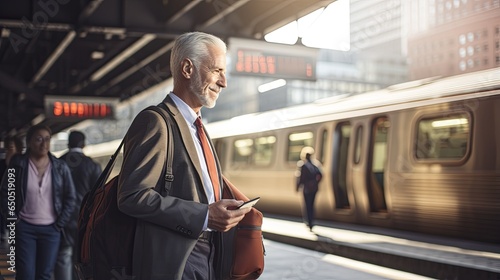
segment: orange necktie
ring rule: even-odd
[[[220,200],[220,187],[214,155],[213,154],[207,139],[207,137],[204,131],[201,119],[202,118],[198,117],[195,122],[197,129],[197,133],[200,140],[208,170],[211,181],[214,189],[215,201]]]

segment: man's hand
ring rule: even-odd
[[[223,199],[221,200],[209,205],[208,228],[221,232],[225,232],[229,230],[233,227],[237,225],[239,221],[241,221],[247,212],[248,213],[251,209],[251,207],[240,209],[235,209],[244,202],[240,200],[228,199]]]

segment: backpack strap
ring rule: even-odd
[[[164,174],[165,183],[164,187],[167,197],[171,189],[172,183],[174,179],[173,170],[172,172],[173,160],[174,146],[173,135],[171,126],[170,115],[166,111],[166,105],[163,103],[161,103],[156,106],[151,106],[147,108],[156,112],[161,115],[166,124],[168,141],[167,139],[167,151],[165,169],[165,176]]]
[[[166,108],[165,104],[161,103],[156,106],[152,105],[143,110],[151,110],[157,112],[164,119],[168,131],[167,148],[167,152],[165,168],[165,185],[164,187],[167,195],[169,194],[174,177],[172,170],[174,145],[171,124],[170,117],[168,113],[166,113]],[[116,159],[119,154],[124,143],[124,139],[123,138],[114,154],[111,157],[107,165],[92,188],[87,195],[91,198],[88,204],[90,204],[84,208],[91,209],[94,195],[98,188],[105,185],[105,183],[109,176],[114,165]],[[158,108],[162,107],[163,109]]]

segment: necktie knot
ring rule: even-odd
[[[194,123],[195,125],[198,129],[202,128],[202,122],[201,117],[197,117]]]

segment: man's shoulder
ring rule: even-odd
[[[74,161],[76,159],[79,161],[89,164],[95,165],[99,165],[98,163],[94,161],[91,157],[88,156],[83,153],[79,152],[68,152],[60,157],[59,159],[65,161],[70,160]]]

